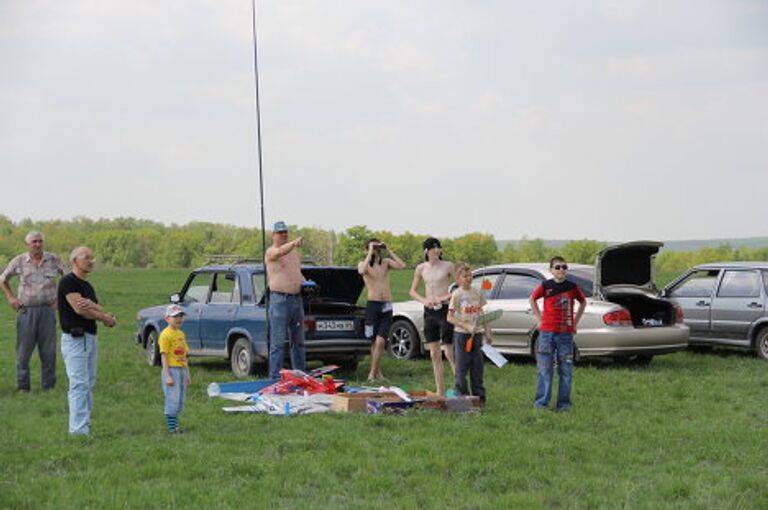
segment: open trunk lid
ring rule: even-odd
[[[596,262],[595,294],[604,299],[607,291],[615,291],[621,289],[646,293],[658,294],[654,280],[653,259],[663,245],[663,243],[655,241],[634,241],[610,246],[604,249],[597,255]]]
[[[319,287],[317,294],[314,297],[313,301],[322,301],[341,302],[354,305],[357,301],[364,286],[363,280],[356,268],[346,267],[333,267],[303,266],[301,270],[306,279],[316,282]]]

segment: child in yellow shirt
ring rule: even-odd
[[[161,383],[164,395],[164,410],[168,431],[172,433],[178,432],[178,416],[183,409],[187,387],[190,383],[190,377],[188,363],[188,354],[189,350],[184,333],[181,329],[184,319],[184,311],[178,304],[172,304],[167,307],[165,316],[168,325],[161,333],[158,341],[162,364]]]

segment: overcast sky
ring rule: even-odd
[[[400,233],[407,230],[447,237],[478,230],[506,240],[528,237],[614,240],[716,238],[766,235],[768,200],[768,1],[632,1],[257,0],[266,220],[341,230],[359,224]],[[14,220],[130,216],[168,222],[210,221],[255,227],[260,221],[250,0],[0,0],[0,213]]]

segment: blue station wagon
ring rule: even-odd
[[[184,309],[186,317],[182,328],[189,344],[191,356],[204,356],[230,359],[234,376],[245,377],[254,373],[257,366],[266,364],[268,359],[268,343],[267,338],[265,278],[263,265],[250,263],[227,265],[210,265],[193,270],[179,292],[170,296],[170,301],[178,304]],[[307,359],[339,364],[344,370],[354,371],[360,359],[370,351],[370,342],[364,338],[364,309],[356,305],[364,284],[355,267],[341,267],[302,266],[302,274],[317,284],[315,294],[304,298]],[[167,325],[164,316],[166,305],[160,305],[138,311],[135,341],[146,349],[146,361],[151,365],[159,365],[158,335]]]

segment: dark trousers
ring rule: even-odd
[[[56,382],[56,320],[55,311],[48,304],[38,306],[24,306],[17,313],[17,387],[21,390],[30,390],[30,373],[29,364],[32,353],[37,345],[42,371],[42,389],[53,389]]]
[[[485,389],[483,383],[483,376],[484,364],[483,355],[481,350],[482,344],[482,334],[475,334],[472,346],[470,352],[466,352],[466,345],[468,340],[472,335],[456,332],[454,334],[454,350],[456,370],[455,381],[455,392],[460,395],[472,395],[480,397],[481,402],[485,402]],[[469,386],[471,393],[467,389],[467,371],[469,375],[470,382]]]

